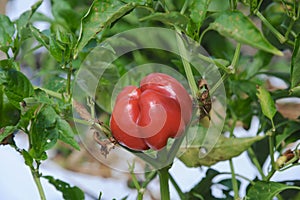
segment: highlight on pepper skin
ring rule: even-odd
[[[192,113],[192,101],[186,89],[174,78],[168,75],[161,73],[151,73],[142,79],[140,83],[140,87],[132,86],[127,86],[118,94],[114,108],[111,116],[110,125],[111,130],[114,137],[119,143],[133,150],[146,150],[148,149],[159,150],[166,146],[169,138],[179,138],[184,132],[185,128],[191,119]]]

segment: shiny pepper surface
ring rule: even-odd
[[[110,124],[112,133],[115,139],[121,144],[133,150],[146,150],[150,148],[155,150],[159,150],[165,147],[169,138],[177,138],[181,136],[190,120],[192,115],[192,100],[184,87],[174,78],[168,75],[160,73],[152,73],[142,79],[139,88],[135,86],[127,86],[118,94],[112,114]]]

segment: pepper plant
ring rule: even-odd
[[[142,199],[149,183],[158,175],[160,180],[161,199],[165,200],[170,199],[169,182],[174,186],[180,199],[274,199],[299,199],[300,193],[299,173],[283,182],[276,182],[272,179],[274,175],[299,165],[300,114],[299,109],[293,109],[288,113],[280,107],[280,100],[292,97],[299,100],[300,94],[300,2],[296,0],[98,0],[91,1],[51,0],[52,17],[48,17],[37,10],[44,1],[40,0],[13,21],[5,15],[0,15],[0,49],[5,58],[0,61],[0,145],[9,145],[23,156],[24,162],[30,169],[41,199],[46,199],[40,179],[45,178],[61,192],[64,199],[84,199],[84,193],[81,189],[50,176],[44,176],[38,168],[47,158],[47,151],[56,148],[57,141],[62,141],[77,151],[83,148],[82,133],[74,124],[84,124],[94,129],[94,143],[100,144],[101,152],[108,158],[114,147],[119,147],[140,158],[154,168],[145,174],[145,180],[139,181],[134,173],[134,164],[129,167],[133,184],[138,192],[137,199]],[[175,82],[173,87],[183,95],[185,104],[179,115],[187,115],[182,119],[176,115],[178,99],[171,97],[173,92],[156,83],[145,87],[141,83],[141,92],[149,90],[147,98],[160,102],[175,118],[170,117],[171,124],[167,124],[167,129],[180,130],[180,134],[160,136],[150,141],[138,138],[140,132],[132,133],[139,141],[138,143],[123,132],[118,131],[114,123],[127,117],[118,106],[131,101],[121,96],[140,89],[127,87],[116,101],[115,113],[111,107],[113,90],[118,81],[135,66],[147,63],[161,63],[173,69],[187,80],[188,86],[184,88]],[[106,69],[101,79],[96,81],[97,91],[91,98],[78,100],[74,96],[76,77],[87,57],[91,55],[101,63],[106,62],[111,54],[91,54],[95,48],[105,46],[111,37],[133,29],[148,27],[165,28],[177,33],[172,45],[179,47],[179,56],[163,50],[146,49],[136,50],[117,59]],[[169,172],[176,155],[188,167],[207,169],[206,176],[189,191],[183,191]],[[218,93],[214,92],[221,85],[225,87],[226,116],[219,137],[212,137],[203,130],[212,124],[212,114]],[[184,41],[191,41],[207,50],[207,55],[196,52],[196,57],[208,63],[207,68],[217,67],[220,77],[215,84],[207,83],[210,78],[196,70],[198,66],[189,63],[185,56],[194,50],[186,48]],[[245,151],[259,175],[253,180],[248,179],[246,174],[236,174],[233,159]],[[260,121],[256,136],[236,137],[234,131],[238,125],[248,130],[254,117]],[[231,178],[214,182],[214,178],[224,174],[210,168],[215,164],[225,160],[229,162]],[[22,133],[27,135],[29,145],[27,149],[20,148],[15,141],[15,136]],[[223,198],[213,197],[212,188],[216,185],[222,185]],[[143,79],[145,75],[137,73],[132,79],[126,82],[128,86]],[[134,45],[136,37],[116,41],[125,46]],[[285,87],[274,87],[269,80],[274,77],[282,81]],[[181,146],[191,131],[194,137],[187,147]],[[36,26],[36,22],[45,22],[50,26],[42,31]],[[247,191],[241,191],[240,185],[241,178],[248,182]],[[90,78],[95,78],[100,65],[95,64]],[[203,141],[214,142],[208,152]],[[113,54],[123,50],[105,47]],[[148,124],[148,119],[137,123],[141,126]],[[173,82],[174,78],[163,75],[165,80]],[[154,42],[145,36],[144,40],[149,43]],[[155,141],[162,137],[164,142]],[[167,134],[164,130],[159,134]]]

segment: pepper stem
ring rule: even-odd
[[[163,168],[158,171],[159,176],[160,186],[161,200],[170,200],[169,182],[169,176],[168,169],[169,171],[169,166],[167,166]]]

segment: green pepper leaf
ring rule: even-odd
[[[276,195],[285,190],[289,189],[293,189],[300,190],[300,187],[295,186],[291,186],[284,184],[275,182],[271,182],[257,181],[254,185],[250,187],[248,191],[245,199],[248,200],[262,200],[260,199],[268,200],[272,200]]]
[[[60,118],[57,119],[57,123],[58,133],[59,131],[58,139],[59,139],[67,144],[71,145],[74,148],[78,150],[80,150],[80,148],[78,144],[74,138],[74,134],[72,129],[69,124],[64,120]]]
[[[258,28],[254,25],[252,21],[239,11],[226,11],[219,14],[216,18],[214,22],[209,25],[209,29],[216,30],[222,35],[226,37],[232,38],[237,41],[243,44],[246,44],[273,54],[282,56],[284,54],[268,42]]]
[[[60,26],[61,25],[68,30],[70,30],[73,32],[74,32],[79,29],[81,16],[76,10],[73,9],[68,1],[62,0],[53,0],[52,3],[52,13],[56,21],[60,22]]]
[[[182,156],[179,158],[186,166],[191,167],[206,166],[210,166],[220,161],[228,160],[239,155],[250,147],[254,143],[263,139],[265,136],[260,136],[245,138],[226,138],[225,136],[221,135],[215,145],[210,152],[209,151],[205,157],[199,157],[200,153],[205,146],[210,144],[205,144],[201,146],[198,144],[193,144],[187,149],[181,149],[183,152]],[[206,142],[213,142],[213,140],[207,139]]]
[[[50,53],[58,62],[62,62],[63,60],[63,50],[61,46],[60,44],[59,46],[59,42],[54,36],[50,36],[49,47]]]
[[[267,90],[260,86],[257,89],[257,96],[260,102],[261,108],[264,115],[272,121],[273,121],[273,117],[274,117],[277,111],[276,108],[275,104],[270,94]]]
[[[6,75],[6,82],[4,91],[6,95],[9,100],[16,108],[20,108],[20,102],[23,101],[24,98],[32,96],[34,94],[34,90],[32,85],[26,76],[20,72],[15,70],[9,70]]]
[[[111,24],[129,12],[135,8],[136,3],[124,3],[121,1],[106,0],[106,1],[99,0],[95,0],[89,9],[86,15],[82,18],[81,22],[81,26],[80,35],[77,44],[77,53],[82,50],[87,43],[98,33]]]
[[[31,155],[25,150],[22,150],[21,153],[22,154],[25,161],[25,164],[28,166],[32,169],[34,168],[33,163],[33,159]]]
[[[13,23],[11,21],[7,16],[3,15],[0,14],[0,49],[5,52],[7,52],[9,48],[9,47],[13,46],[12,41],[13,43],[13,36],[15,32],[15,28]]]
[[[49,49],[49,39],[45,34],[41,32],[36,28],[33,26],[31,25],[29,26],[32,34],[37,41],[41,44],[48,49]]]
[[[71,185],[67,183],[58,179],[55,179],[51,176],[43,176],[43,178],[47,179],[58,191],[62,192],[63,196],[63,199],[68,200],[84,200],[84,194],[82,190],[76,186],[69,186]]]
[[[58,116],[54,109],[52,107],[48,105],[44,105],[40,110],[32,124],[32,127],[30,131],[30,140],[31,148],[29,152],[33,158],[34,158],[38,160],[43,160],[47,158],[45,151],[53,147],[56,143],[59,136],[59,133],[56,125]]]
[[[200,27],[202,23],[206,16],[207,10],[211,0],[193,0],[190,7],[189,6],[190,13],[190,17],[192,21],[196,24],[198,24],[198,27]]]
[[[215,12],[228,10],[230,7],[229,1],[219,0],[211,0],[210,5],[209,3],[208,11],[211,12]]]
[[[291,89],[293,92],[293,88],[299,86],[300,86],[300,50],[300,35],[298,35],[297,39],[296,39],[294,48],[291,63]]]

